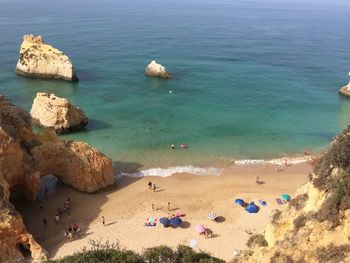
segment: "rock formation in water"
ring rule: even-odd
[[[294,262],[350,262],[350,125],[343,133],[335,138],[326,154],[316,164],[314,171],[310,176],[310,182],[299,189],[284,211],[277,210],[273,215],[264,235],[252,235],[247,244],[252,248],[246,251],[233,262],[257,262],[261,263]]]
[[[172,77],[170,73],[165,69],[165,67],[153,60],[147,67],[145,70],[145,74],[146,76],[155,77],[166,78],[170,78]]]
[[[88,123],[88,119],[82,110],[78,107],[76,107],[70,103],[67,99],[58,97],[51,93],[46,93],[38,92],[34,101],[30,113],[32,117],[34,122],[42,126],[46,127],[50,127],[54,128],[57,133],[67,132],[71,130],[83,128]]]
[[[57,79],[61,79],[71,81],[78,81],[77,75],[75,74],[73,66],[68,56],[67,56],[61,51],[48,44],[45,44],[41,36],[28,35],[24,35],[22,45],[21,43],[19,59],[16,66],[16,73],[23,76],[39,78]]]
[[[47,129],[41,134],[37,134],[32,131],[30,114],[25,111],[9,103],[4,97],[0,95],[0,212],[0,263],[10,259],[16,262],[24,258],[19,247],[30,249],[33,259],[46,258],[46,252],[35,241],[32,236],[27,232],[22,220],[21,215],[17,212],[9,201],[10,195],[21,193],[29,200],[35,200],[40,184],[40,178],[48,174],[53,174],[65,183],[81,191],[90,193],[114,184],[114,174],[111,160],[97,150],[82,142],[64,141],[59,139],[53,129]]]

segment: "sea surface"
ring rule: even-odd
[[[304,153],[305,148],[314,153],[325,149],[333,137],[350,123],[350,99],[340,96],[337,90],[349,82],[350,58],[350,1],[328,1],[200,0],[130,0],[126,1],[112,0],[93,1],[89,0],[0,0],[0,94],[4,94],[15,104],[29,110],[37,92],[52,92],[69,100],[83,109],[91,120],[85,130],[62,136],[62,138],[85,141],[97,148],[113,159],[117,168],[125,172],[151,168],[184,167],[190,169],[228,163],[233,159],[266,159]],[[61,81],[29,79],[15,75],[14,71],[23,34],[43,35],[45,41],[63,51],[71,58],[80,79],[78,83]],[[145,77],[143,73],[146,66],[152,59],[164,65],[173,73],[173,78],[169,80]],[[176,146],[185,142],[188,146],[187,150],[169,149],[173,142]]]

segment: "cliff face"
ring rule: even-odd
[[[48,129],[42,134],[36,134],[32,131],[30,115],[25,111],[10,104],[4,97],[0,97],[0,204],[1,208],[0,215],[0,262],[13,258],[17,260],[24,258],[18,247],[29,248],[34,259],[45,258],[45,252],[26,231],[20,216],[9,202],[10,194],[14,192],[20,192],[29,200],[35,200],[40,184],[40,178],[48,174],[54,174],[64,182],[79,190],[87,192],[93,192],[114,183],[114,174],[111,160],[97,150],[82,142],[70,142],[59,140],[54,131]]]
[[[47,44],[45,44],[41,36],[28,35],[24,35],[22,43],[20,49],[20,54],[18,62],[16,66],[16,73],[26,76],[31,77],[43,78],[60,79],[71,81],[79,81],[74,71],[73,66],[69,58],[61,51]]]
[[[45,127],[50,127],[54,128],[57,133],[66,132],[70,130],[83,128],[88,123],[88,119],[85,114],[80,108],[76,107],[70,103],[67,99],[58,97],[51,93],[38,92],[36,97],[34,100],[30,113],[34,121],[41,125]]]
[[[299,189],[285,211],[276,211],[272,217],[271,222],[266,229],[264,238],[267,242],[260,242],[254,245],[236,260],[236,262],[289,262],[338,262],[350,262],[350,126],[331,143],[330,149],[319,161],[315,166],[314,173],[310,175],[310,182]]]

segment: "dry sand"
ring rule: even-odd
[[[275,198],[284,193],[294,194],[297,188],[305,183],[313,167],[308,164],[297,164],[287,167],[282,167],[282,171],[276,173],[272,164],[265,165],[233,166],[226,168],[221,176],[198,176],[187,174],[180,174],[165,178],[157,177],[132,178],[126,177],[117,180],[118,186],[108,191],[94,194],[86,194],[78,192],[68,186],[61,186],[49,197],[42,202],[44,209],[39,209],[39,202],[32,204],[23,204],[18,208],[23,215],[29,230],[41,245],[48,250],[52,258],[62,257],[80,250],[84,247],[89,247],[90,239],[114,242],[119,242],[120,246],[140,252],[145,248],[161,245],[175,247],[179,244],[189,245],[189,241],[193,238],[197,241],[197,250],[202,250],[222,259],[229,260],[233,259],[235,249],[244,249],[250,233],[263,233],[272,212],[275,208],[284,209],[287,205],[277,205]],[[179,210],[186,214],[183,225],[177,228],[164,228],[160,223],[155,227],[145,227],[146,218],[150,216],[163,217],[175,212]],[[261,208],[257,214],[250,214],[232,202],[237,198],[242,198],[247,202],[253,201],[258,204],[257,199],[264,199],[268,205]],[[56,226],[54,219],[57,209],[62,206],[67,197],[71,197],[71,208],[70,217],[66,214],[61,217],[61,222]],[[81,228],[81,237],[68,241],[64,235],[64,230],[70,223],[78,223]],[[208,239],[197,234],[194,229],[196,224],[202,224],[214,231],[215,237]],[[221,218],[221,222],[214,222],[206,218],[209,211],[216,212]],[[156,192],[148,190],[147,184],[150,179],[158,188]],[[255,176],[259,176],[264,183],[258,186],[255,182]],[[42,221],[43,217],[48,219],[48,226],[44,227]],[[152,212],[151,204],[156,204],[158,211]],[[106,225],[102,226],[102,216],[106,217]],[[167,203],[170,202],[172,211],[168,212]]]

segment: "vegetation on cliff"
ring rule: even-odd
[[[251,237],[247,245],[250,249],[245,251],[240,257],[236,258],[233,262],[287,262],[338,262],[350,262],[350,125],[331,142],[329,149],[315,164],[314,171],[310,176],[310,182],[301,187],[285,209],[275,211],[271,218],[271,222],[267,227],[264,235],[256,235]]]
[[[90,240],[91,248],[88,250],[84,248],[82,252],[56,260],[49,260],[45,263],[93,263],[97,262],[114,263],[118,262],[129,263],[224,263],[225,261],[215,258],[204,252],[195,252],[192,248],[182,245],[178,246],[177,250],[174,250],[166,246],[160,246],[146,249],[140,254],[129,250],[121,249],[118,244],[110,243],[109,242],[103,243],[99,241]]]

